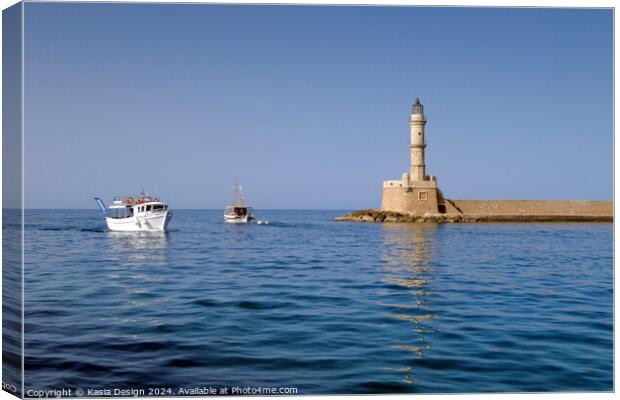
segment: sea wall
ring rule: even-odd
[[[456,214],[440,213],[422,215],[418,215],[411,213],[402,213],[398,212],[368,209],[366,210],[355,211],[349,214],[341,216],[335,218],[335,221],[402,223],[510,223],[553,222],[587,222],[608,223],[613,222],[613,216],[609,215],[511,215]]]
[[[411,203],[397,204],[406,210],[361,210],[336,218],[337,221],[381,222],[432,222],[437,223],[474,222],[613,222],[613,203],[609,201],[545,200],[459,200],[445,199],[445,212],[430,212],[420,213],[418,204]],[[406,196],[393,192],[395,198],[412,198],[408,192]],[[406,211],[415,207],[415,212]],[[386,198],[384,189],[384,202]]]
[[[447,212],[471,215],[505,215],[528,216],[576,216],[580,215],[605,216],[613,216],[613,203],[609,201],[587,201],[565,200],[461,200],[451,199]]]

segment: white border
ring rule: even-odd
[[[341,0],[337,1],[323,0],[303,1],[296,0],[282,1],[273,0],[269,1],[252,0],[234,1],[229,0],[211,1],[178,1],[172,0],[164,1],[132,0],[132,3],[227,4],[287,4],[326,5],[362,5],[395,6],[494,7],[549,7],[572,8],[615,8],[615,2],[607,0],[592,0],[588,1],[568,0],[524,0],[520,1],[510,0],[495,1],[491,0],[461,1],[442,2],[429,0],[391,0],[363,1]],[[416,395],[378,395],[377,398],[387,398],[396,400],[405,399],[432,399],[453,398],[457,395],[459,400],[472,400],[482,397],[492,399],[516,399],[529,398],[560,399],[608,399],[616,396],[612,393],[551,393],[549,394],[516,394]],[[23,232],[24,222],[23,208],[25,204],[25,161],[24,118],[25,110],[24,87],[24,50],[25,34],[24,4],[22,4],[22,46],[21,103],[22,165],[22,304],[22,393],[24,393],[24,297],[24,236]],[[613,54],[614,64],[613,96],[614,106],[613,124],[614,130],[614,200],[616,196],[616,187],[615,183],[616,171],[615,155],[618,148],[615,139],[615,115],[619,111],[615,101],[616,85],[615,74],[616,70],[615,57],[615,48],[617,41],[614,16],[614,50]],[[614,328],[614,388],[619,376],[615,363],[616,357],[616,342],[620,336]],[[355,399],[361,396],[303,396],[304,399],[321,399],[327,397],[332,397],[340,399]],[[55,2],[96,3],[115,3],[120,1],[77,0]],[[615,257],[615,252],[618,229],[614,222],[614,289],[616,280]],[[18,2],[10,0],[0,0],[2,10]],[[0,400],[16,398],[6,392],[0,390]],[[614,290],[614,322],[615,321],[616,299]],[[273,397],[251,397],[255,399],[273,399]],[[28,0],[25,2],[44,2],[39,0]],[[1,163],[0,165],[0,185],[1,183]],[[617,215],[616,207],[613,214]],[[293,397],[277,397],[281,398],[295,398]]]

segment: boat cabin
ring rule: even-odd
[[[135,214],[156,212],[164,212],[168,210],[168,205],[160,201],[159,198],[148,196],[139,196],[135,201],[131,196],[123,197],[115,197],[112,204],[108,208],[106,217],[115,219],[130,218],[134,216]]]
[[[239,217],[244,217],[248,215],[249,207],[241,206],[228,206],[227,208],[226,206],[225,214],[229,215],[233,215]]]

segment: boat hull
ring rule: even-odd
[[[106,218],[106,222],[107,226],[110,231],[139,232],[137,231],[160,231],[158,232],[166,231],[168,225],[172,217],[172,212],[169,210],[164,212],[152,213],[145,216],[136,216],[128,218]]]
[[[248,215],[241,217],[233,216],[235,217],[226,216],[225,214],[224,219],[224,221],[227,223],[248,223],[249,219],[249,217]]]

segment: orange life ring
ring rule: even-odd
[[[142,199],[138,199],[136,202],[136,204],[142,204],[146,202]]]
[[[125,203],[128,204],[133,204],[133,198],[131,196],[127,196],[125,199]]]

